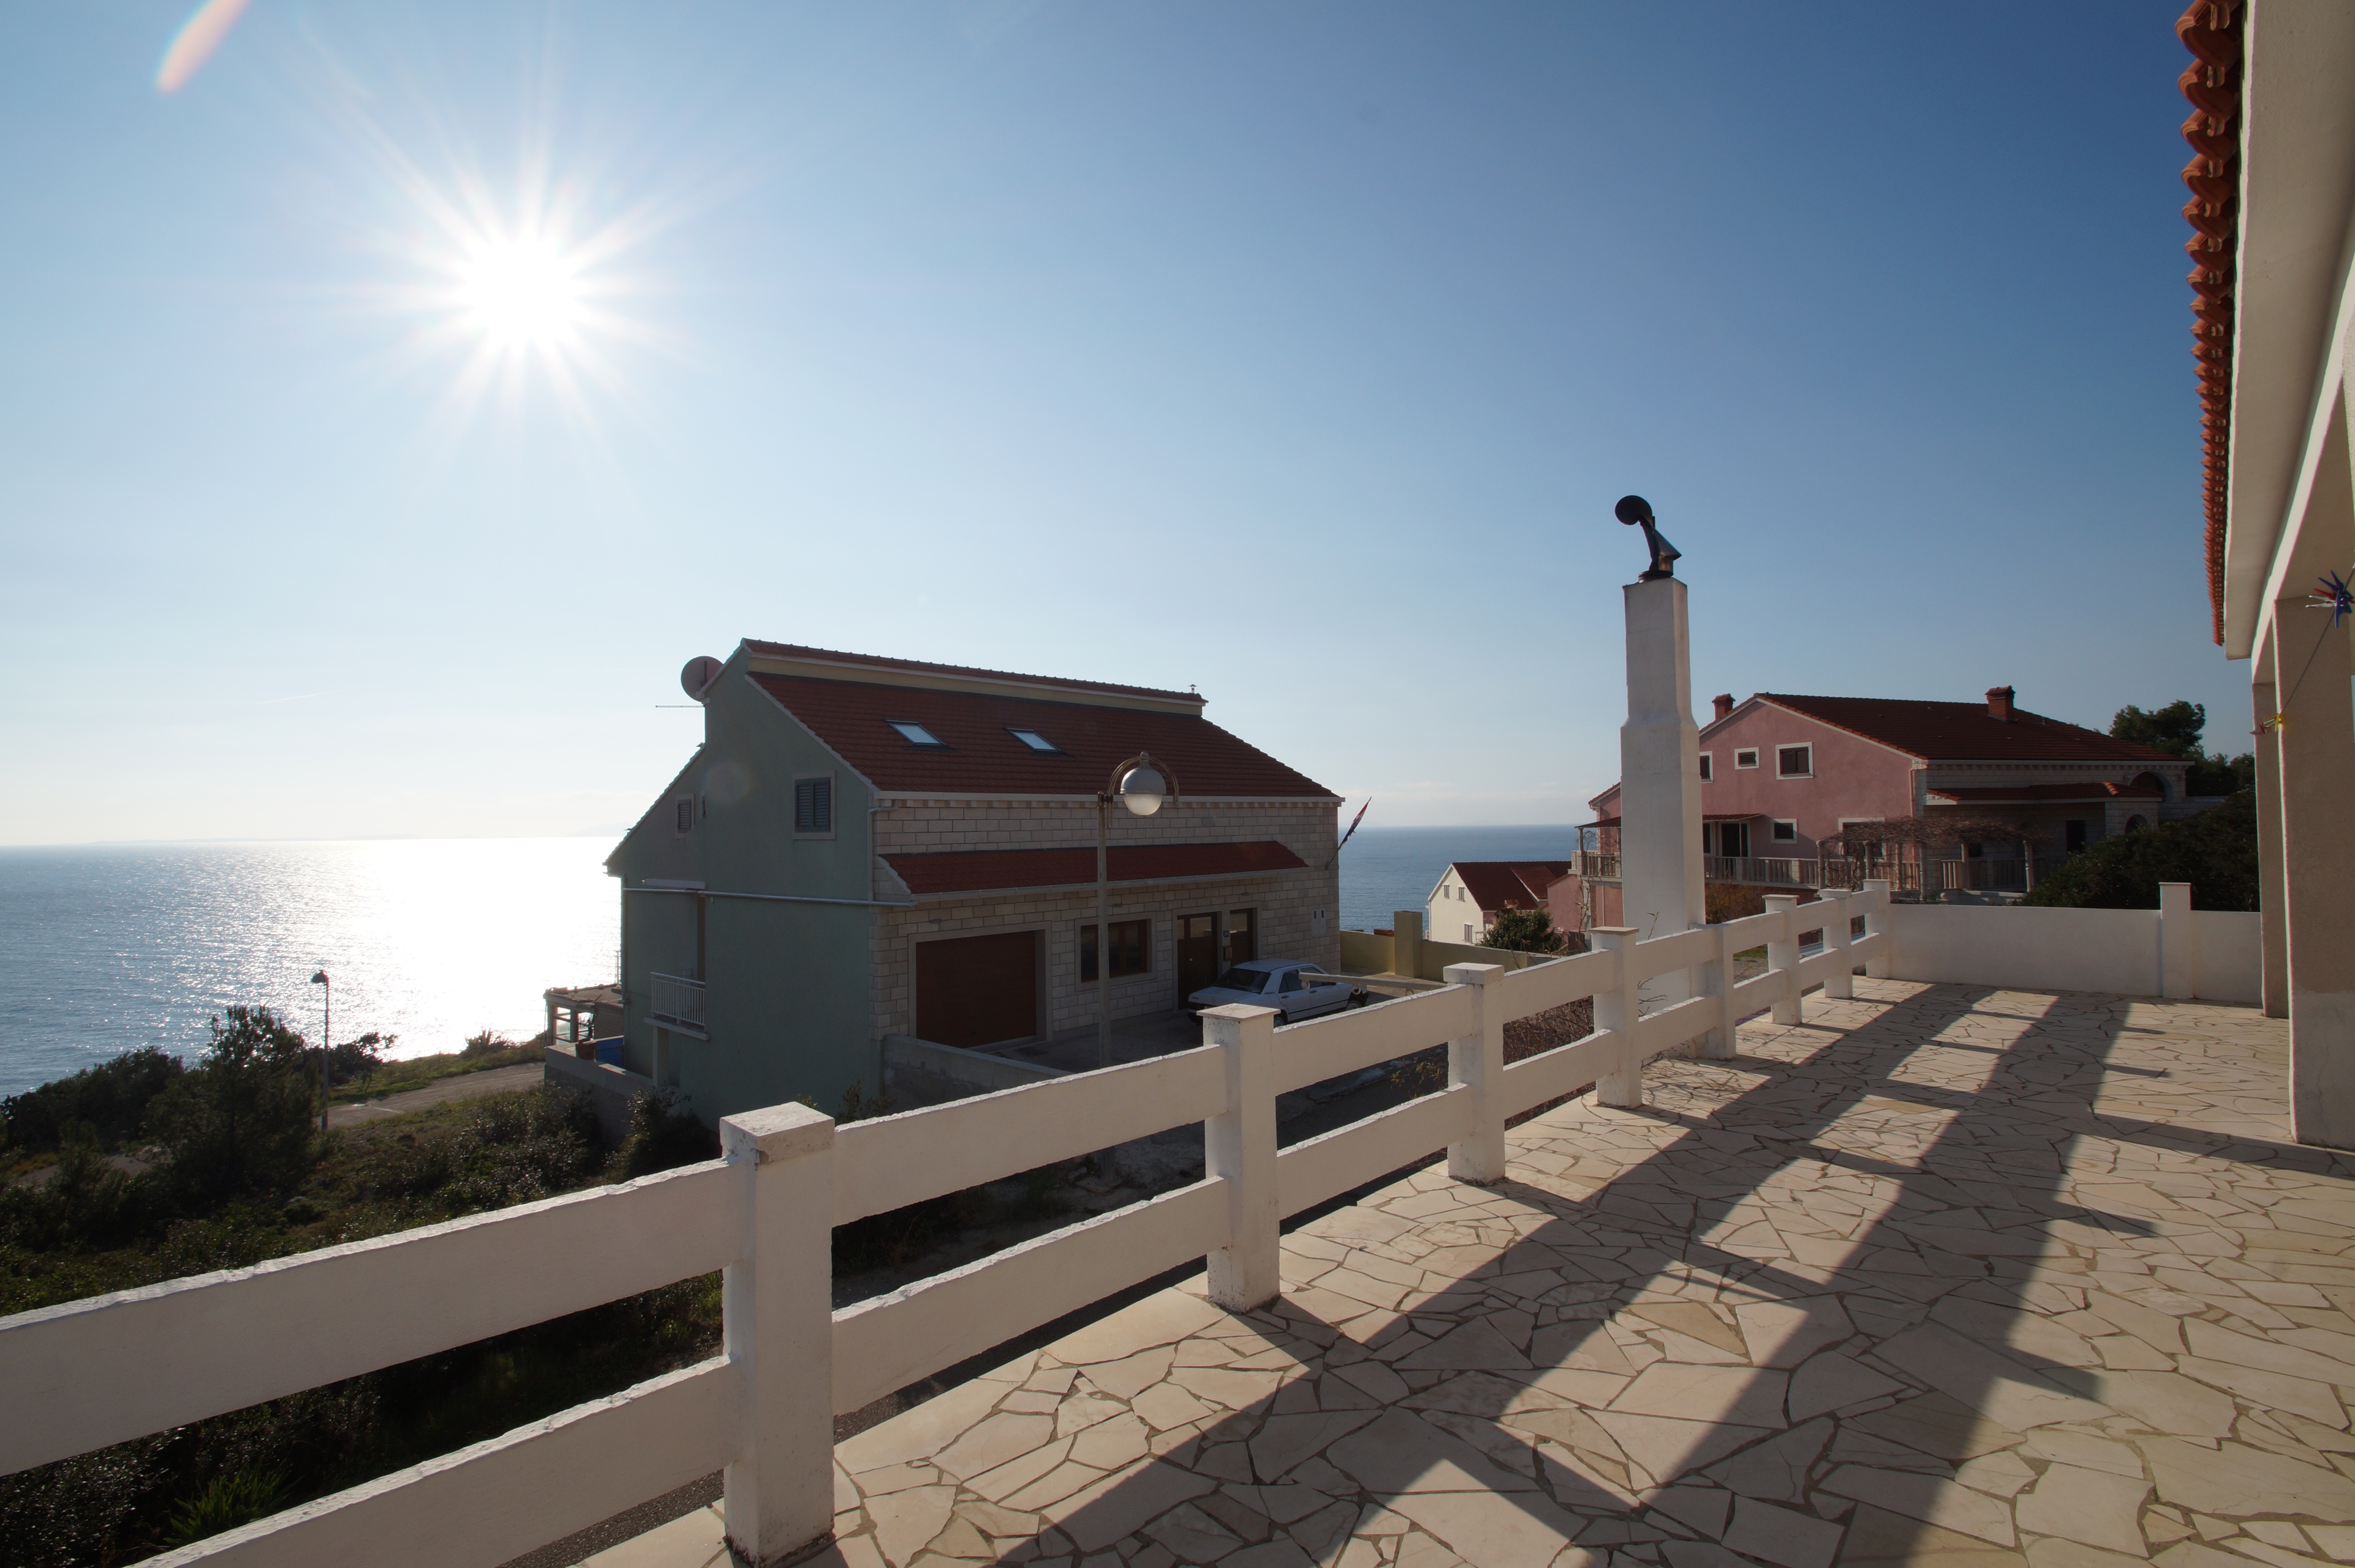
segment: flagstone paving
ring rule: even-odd
[[[2286,1142],[2284,1027],[2249,1008],[1859,980],[1854,1002],[1811,1001],[1806,1025],[1745,1024],[1735,1061],[1655,1062],[1640,1112],[1572,1102],[1512,1131],[1509,1179],[1482,1189],[1427,1169],[1285,1236],[1286,1296],[1266,1311],[1231,1317],[1188,1285],[1164,1292],[838,1445],[837,1544],[819,1562],[868,1568],[998,1562],[1050,1567],[1355,1568],[1806,1568],[1906,1563],[1960,1568],[2251,1567],[2355,1561],[2355,1160]]]

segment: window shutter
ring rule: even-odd
[[[826,833],[831,831],[831,777],[815,777],[797,780],[795,784],[795,813],[794,830],[798,833]]]

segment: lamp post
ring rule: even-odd
[[[1168,802],[1177,801],[1179,793],[1174,775],[1146,753],[1143,752],[1114,766],[1104,790],[1098,795],[1097,894],[1096,937],[1099,1069],[1112,1066],[1109,986],[1112,949],[1109,926],[1108,830],[1111,808],[1115,799],[1135,816],[1151,816]]]
[[[331,984],[329,975],[321,968],[311,977],[313,983],[323,987],[322,1059],[320,1130],[323,1135],[328,1131],[331,1051]]]

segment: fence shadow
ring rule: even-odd
[[[1514,1134],[1515,1176],[1491,1189],[1460,1187],[1428,1169],[1386,1209],[1347,1211],[1287,1241],[1287,1296],[1231,1323],[1256,1330],[1246,1361],[1288,1369],[1274,1389],[1091,1494],[1035,1540],[1003,1543],[999,1562],[1087,1557],[1137,1536],[1192,1563],[1264,1547],[1248,1562],[1335,1561],[1352,1531],[1414,1525],[1475,1563],[1546,1562],[1565,1539],[1596,1549],[1656,1541],[1676,1568],[1733,1563],[1727,1547],[1777,1564],[1894,1562],[1961,1552],[1983,1565],[2020,1557],[2008,1501],[2030,1474],[1994,1476],[2030,1428],[2134,1413],[2136,1382],[2100,1371],[2049,1318],[2070,1306],[2033,1275],[2071,1227],[2120,1243],[2150,1232],[2147,1222],[2084,1207],[2066,1196],[2069,1153],[2079,1136],[2244,1147],[2247,1141],[2096,1114],[2095,1102],[2125,1017],[2124,999],[2054,997],[2032,1015],[1983,987],[1866,985],[1880,999],[1811,1005],[1850,1021],[1772,1031],[1772,1057],[1688,1064],[1652,1076],[1657,1104],[1640,1112],[1578,1111]],[[1388,1301],[1352,1264],[1414,1271]],[[1598,1138],[1634,1153],[1597,1159]],[[1970,1465],[1984,1490],[1955,1484]]]

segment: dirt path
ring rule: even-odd
[[[338,1104],[329,1109],[330,1128],[359,1125],[389,1116],[500,1093],[538,1087],[543,1080],[543,1064],[529,1062],[514,1066],[447,1077],[418,1089],[397,1093],[362,1104]]]

